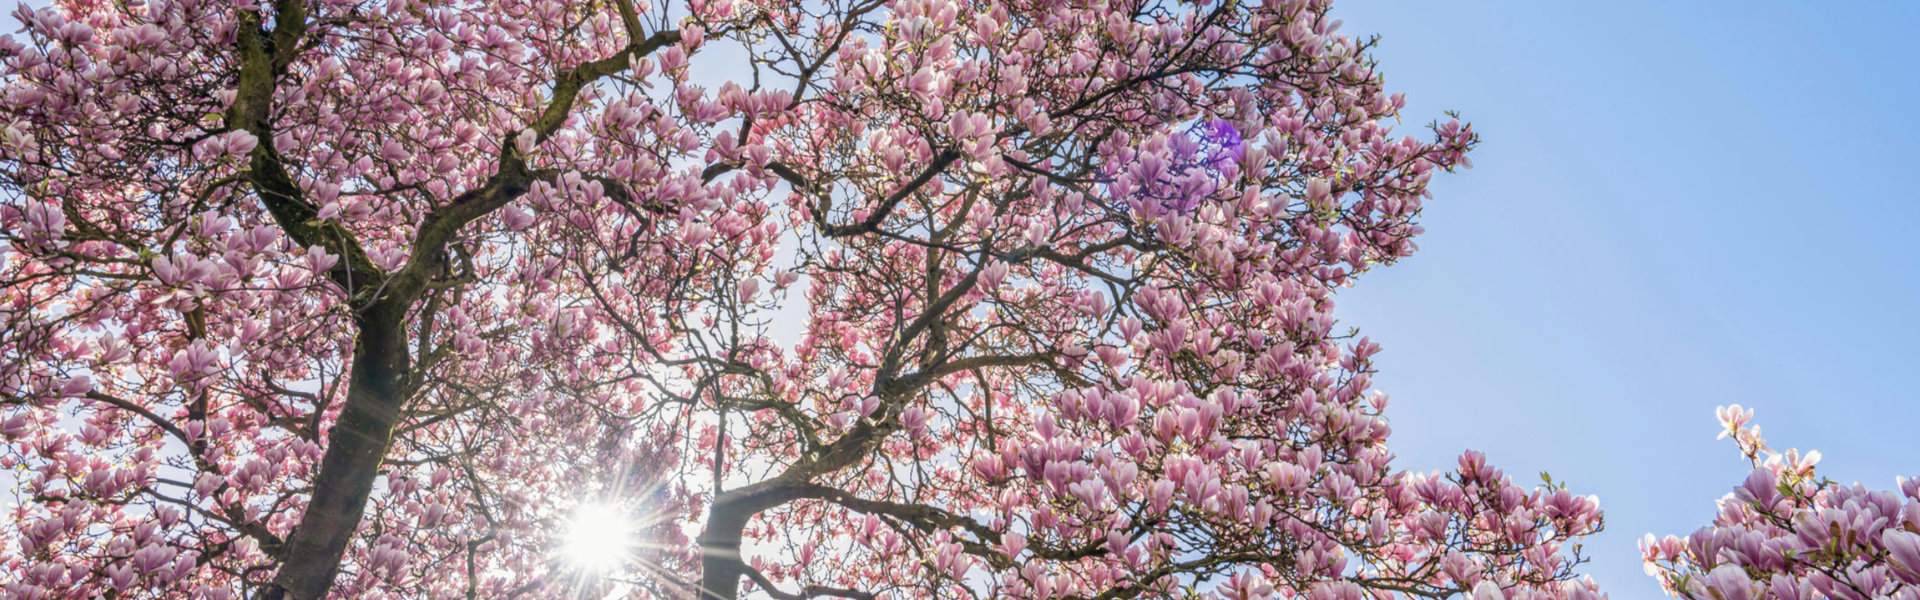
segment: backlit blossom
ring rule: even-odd
[[[1657,541],[1649,534],[1640,545],[1647,572],[1657,577],[1670,594],[1698,600],[1920,598],[1920,508],[1920,488],[1902,477],[1900,491],[1873,491],[1860,484],[1844,485],[1815,474],[1818,452],[1776,451],[1764,445],[1751,421],[1754,411],[1736,405],[1718,409],[1719,419],[1754,469],[1743,484],[1719,501],[1720,512],[1713,523],[1684,538],[1669,536]]]
[[[1239,598],[1593,598],[1577,543],[1603,527],[1597,500],[1561,485],[1523,486],[1476,451],[1445,471],[1409,472],[1394,464],[1386,399],[1372,390],[1377,346],[1334,319],[1335,290],[1412,253],[1432,179],[1467,164],[1476,131],[1451,117],[1410,133],[1370,54],[1372,38],[1342,34],[1326,0],[1155,4],[925,0],[791,4],[761,0],[384,2],[146,0],[17,10],[23,29],[0,46],[0,237],[0,464],[23,489],[0,534],[0,595],[9,598],[536,598],[807,596],[1019,599],[1176,596],[1182,588]],[[1875,553],[1891,518],[1877,496],[1810,516]],[[619,517],[588,561],[567,550],[579,506]],[[1812,453],[1779,459],[1785,482],[1813,469]],[[1846,575],[1849,583],[1904,580],[1899,570]]]

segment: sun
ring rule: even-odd
[[[568,563],[577,568],[588,571],[607,571],[623,565],[631,558],[634,545],[633,526],[625,511],[616,506],[600,504],[587,504],[576,508],[570,519],[561,546],[561,554]]]

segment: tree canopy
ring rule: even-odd
[[[1392,466],[1386,396],[1370,388],[1376,344],[1335,327],[1332,290],[1411,253],[1431,177],[1466,165],[1475,130],[1449,116],[1410,136],[1363,37],[1342,35],[1326,0],[1203,1],[947,0],[448,0],[68,0],[56,8],[16,11],[25,31],[0,40],[0,434],[19,500],[0,539],[0,594],[8,598],[397,598],[628,597],[919,598],[1599,598],[1591,582],[1576,580],[1580,538],[1601,528],[1597,501],[1554,484],[1524,489],[1472,451],[1451,472],[1413,473]],[[619,559],[588,567],[560,557],[569,528],[609,526],[629,522]]]

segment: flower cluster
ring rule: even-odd
[[[1376,343],[1335,326],[1334,290],[1411,253],[1432,178],[1470,164],[1474,127],[1449,116],[1415,136],[1396,130],[1405,98],[1385,90],[1367,38],[1342,35],[1327,0],[1165,2],[646,0],[74,0],[15,12],[23,33],[0,39],[0,460],[21,489],[0,540],[0,598],[465,598],[549,595],[736,598],[744,587],[778,597],[1308,597],[1598,598],[1578,577],[1579,539],[1602,527],[1597,501],[1557,485],[1522,487],[1470,451],[1451,472],[1413,473],[1393,468],[1386,396],[1371,388]],[[556,553],[566,517],[579,504],[631,508],[637,540],[610,572],[583,572]]]
[[[1759,425],[1749,425],[1754,411],[1735,405],[1719,409],[1723,438],[1731,436],[1754,469],[1743,483],[1718,501],[1719,511],[1714,523],[1686,537],[1646,535],[1640,546],[1648,574],[1657,577],[1671,595],[1704,600],[1851,600],[1920,598],[1920,479],[1899,478],[1899,491],[1872,491],[1859,484],[1843,485],[1815,473],[1819,452],[1775,451],[1766,446]]]

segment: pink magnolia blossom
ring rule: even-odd
[[[1857,483],[1848,486],[1816,475],[1817,452],[1775,451],[1767,446],[1758,425],[1749,425],[1754,411],[1734,405],[1718,409],[1724,437],[1731,436],[1754,469],[1742,485],[1718,501],[1720,511],[1713,523],[1685,537],[1646,535],[1640,545],[1645,567],[1672,595],[1702,600],[1847,600],[1920,598],[1920,512],[1920,479],[1899,478],[1897,491],[1872,491]]]
[[[24,29],[0,43],[0,356],[0,463],[23,489],[0,537],[0,598],[230,598],[795,597],[1058,598],[1212,596],[1357,600],[1382,597],[1594,598],[1575,542],[1602,527],[1597,501],[1559,486],[1523,488],[1474,452],[1450,472],[1416,473],[1394,468],[1383,399],[1371,391],[1373,344],[1335,332],[1333,290],[1410,253],[1432,177],[1468,164],[1474,128],[1449,117],[1417,137],[1395,130],[1404,101],[1384,88],[1366,38],[1341,35],[1326,0],[1144,4],[929,0],[797,3],[760,0],[435,2],[73,0],[13,13]],[[600,567],[569,559],[566,540],[587,512],[625,517],[631,538]],[[1782,472],[1812,469],[1797,455]]]

